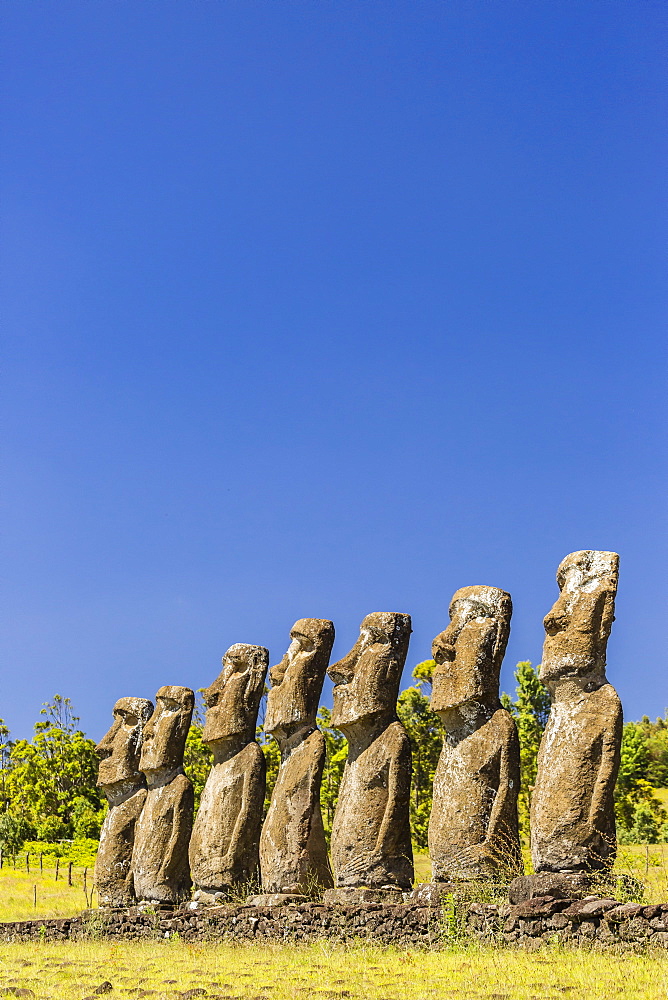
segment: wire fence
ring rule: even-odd
[[[0,869],[10,869],[19,873],[39,875],[42,880],[47,879],[51,876],[55,882],[60,882],[74,889],[81,889],[85,897],[87,909],[93,906],[93,867],[78,865],[71,861],[41,852],[37,853],[23,852],[16,854],[8,854],[0,849]],[[33,904],[36,909],[37,903],[38,886],[36,882],[33,887]]]

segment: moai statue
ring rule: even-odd
[[[139,769],[143,730],[153,711],[153,703],[143,698],[122,698],[115,703],[113,711],[114,723],[95,749],[100,759],[98,787],[102,788],[108,800],[109,808],[101,829],[99,847],[95,862],[94,885],[97,890],[100,907],[127,907],[135,902],[131,862],[135,837],[135,827],[146,798],[146,783],[144,775]]]
[[[378,612],[369,615],[362,621],[360,636],[349,654],[329,668],[328,674],[334,682],[332,725],[342,730],[348,740],[348,755],[342,778],[331,838],[332,861],[337,889],[325,893],[325,899],[342,902],[351,899],[369,900],[387,898],[401,899],[400,892],[412,888],[413,864],[409,816],[411,772],[411,753],[408,735],[396,716],[396,704],[401,676],[407,653],[411,629],[410,615]]]
[[[272,686],[269,692],[264,728],[279,743],[281,762],[260,842],[260,861],[264,893],[303,897],[315,889],[332,887],[333,883],[328,857],[320,806],[320,787],[326,754],[325,739],[316,726],[316,714],[334,639],[334,626],[330,620],[303,619],[296,622],[290,633],[291,643],[282,661],[269,672]],[[266,901],[266,897],[258,897],[257,902]]]
[[[160,904],[175,904],[188,898],[191,884],[188,862],[188,848],[193,819],[194,799],[192,784],[183,772],[183,756],[194,705],[194,692],[187,687],[166,686],[159,689],[156,695],[156,707],[144,730],[140,767],[146,777],[148,791],[145,803],[135,831],[135,844],[132,861],[135,895],[139,901]]]
[[[214,902],[225,899],[234,888],[238,890],[259,878],[259,842],[266,782],[265,758],[255,738],[258,712],[268,666],[268,650],[260,646],[236,644],[228,649],[222,660],[223,671],[205,692],[206,718],[202,738],[213,750],[213,764],[203,791],[190,843],[189,855],[192,878],[198,890],[194,898],[201,903]]]
[[[519,743],[515,722],[499,701],[499,674],[509,634],[512,609],[510,593],[488,586],[469,586],[455,592],[449,608],[451,624],[435,638],[431,651],[435,661],[430,708],[440,716],[446,733],[435,776],[428,839],[434,883],[482,879],[504,881],[522,871],[518,826],[517,799],[520,784]]]
[[[561,595],[544,620],[546,634],[539,677],[549,692],[553,703],[538,755],[536,784],[531,799],[531,853],[535,876],[529,876],[514,894],[516,899],[547,890],[585,894],[594,876],[609,871],[617,854],[613,794],[619,766],[623,723],[621,702],[605,675],[607,643],[613,621],[619,559],[617,553],[586,550],[567,555],[556,573]]]

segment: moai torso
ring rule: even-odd
[[[192,784],[183,771],[183,755],[194,704],[194,694],[190,688],[168,686],[160,689],[156,696],[156,708],[145,728],[140,766],[146,777],[147,795],[136,829],[132,865],[134,872],[135,895],[139,901],[175,904],[188,898],[191,884],[188,861],[188,848],[193,819],[194,799]]]
[[[101,759],[97,785],[102,788],[109,802],[109,808],[101,829],[99,847],[95,863],[94,881],[101,907],[125,907],[133,904],[135,900],[131,862],[135,837],[135,827],[146,798],[146,781],[139,768],[143,729],[153,710],[152,702],[139,698],[122,698],[114,705],[114,724],[95,750]]]
[[[223,659],[223,669],[219,677],[205,692],[206,720],[202,739],[213,749],[214,761],[203,791],[191,838],[189,853],[191,873],[195,885],[206,895],[228,894],[231,889],[240,890],[259,878],[259,840],[265,791],[265,758],[255,739],[256,722],[268,664],[268,652],[264,647],[237,644],[229,648]]]
[[[471,879],[506,880],[522,870],[516,801],[520,785],[519,744],[515,722],[499,702],[499,673],[508,637],[512,607],[510,595],[494,587],[465,587],[456,592],[450,605],[451,624],[433,643],[434,668],[431,709],[439,714],[444,726],[445,737],[434,780],[433,801],[428,837],[433,876],[435,882]]]
[[[291,644],[282,661],[269,672],[272,684],[268,697],[265,730],[275,738],[281,751],[281,763],[261,837],[260,856],[263,888],[266,893],[304,894],[318,887],[327,888],[333,885],[320,807],[320,788],[326,753],[324,738],[316,726],[316,713],[334,638],[333,622],[316,619],[301,619],[291,629]]]
[[[411,773],[411,753],[408,735],[396,716],[396,703],[401,676],[407,653],[411,627],[409,615],[374,612],[363,620],[359,640],[347,656],[329,669],[329,676],[335,681],[332,725],[342,730],[348,741],[349,750],[340,787],[331,840],[332,860],[336,885],[340,888],[410,889],[413,881],[413,865],[409,813]]]
[[[613,793],[619,767],[623,720],[620,700],[605,676],[606,647],[614,615],[619,556],[610,552],[580,551],[565,558],[556,574],[561,596],[545,619],[546,634],[540,676],[550,693],[553,704],[539,750],[536,782],[531,801],[531,850],[535,872],[590,872],[610,869],[616,854],[616,840]]]
[[[408,735],[400,722],[395,720],[380,724],[376,736],[371,729],[359,741],[354,734],[348,733],[349,750],[340,787],[332,831],[332,859],[337,887],[344,888],[368,887],[376,889],[397,888],[408,891],[413,885],[413,864],[409,812],[411,772],[411,750]]]

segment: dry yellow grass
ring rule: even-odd
[[[24,870],[3,867],[0,871],[0,922],[41,918],[73,916],[85,909],[87,905],[83,887],[83,869],[73,869],[73,885],[69,886],[67,880],[67,867],[63,875],[56,882],[53,869],[40,874],[38,869],[29,873]],[[92,873],[89,868],[86,881],[90,900]],[[37,906],[35,906],[35,887],[37,898]]]
[[[158,1000],[195,996],[233,1000],[298,1000],[313,997],[317,1000],[427,1000],[447,998],[458,1000],[549,1000],[553,998],[664,1000],[668,989],[668,963],[652,955],[616,956],[548,949],[538,954],[477,948],[437,953],[410,952],[364,946],[357,947],[254,945],[188,945],[182,942],[156,942],[148,944],[85,943],[0,945],[0,995],[9,996],[24,988],[40,999],[83,1000],[105,981],[112,984],[113,996],[151,996]]]

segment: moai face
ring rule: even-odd
[[[242,737],[250,740],[254,738],[259,706],[263,694],[269,656],[268,650],[263,647],[238,643],[230,647],[222,659],[223,668],[219,676],[205,692],[206,718],[202,739],[209,744]]]
[[[194,705],[194,692],[189,688],[177,686],[164,686],[157,691],[155,709],[144,730],[143,741],[139,768],[145,773],[157,771],[172,771],[182,766],[185,743],[189,729]]]
[[[411,617],[405,614],[376,612],[366,616],[361,625],[360,635],[355,645],[348,655],[329,668],[328,675],[334,682],[332,725],[339,727],[373,716],[387,715],[391,718],[395,715],[399,684],[406,658],[411,630]]]
[[[290,735],[307,726],[315,726],[318,705],[334,639],[334,626],[331,621],[316,619],[301,619],[295,623],[290,633],[291,641],[290,646],[279,664],[271,668],[270,675],[272,686],[268,694],[267,709],[264,726],[265,731],[278,737]]]
[[[499,674],[509,634],[512,611],[511,597],[507,592],[493,587],[475,586],[459,589],[453,596],[449,610],[451,624],[433,641],[432,654],[436,664],[433,674],[430,706],[432,711],[444,712],[468,702],[488,703],[498,701]]]
[[[597,685],[605,682],[606,647],[614,618],[614,605],[618,579],[619,556],[612,552],[585,550],[569,554],[559,566],[557,573],[560,596],[544,620],[546,635],[544,643],[540,679],[548,686],[562,678],[591,676],[592,682]]]
[[[98,786],[102,787],[114,785],[121,782],[135,780],[141,777],[139,763],[144,728],[153,711],[153,705],[150,701],[140,698],[122,698],[117,701],[113,709],[114,723],[95,749],[100,759]]]

